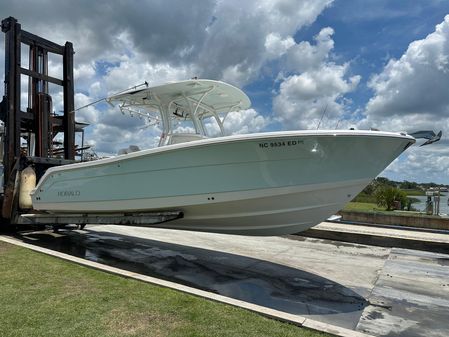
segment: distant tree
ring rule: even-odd
[[[404,189],[417,189],[419,188],[417,183],[416,182],[412,182],[405,180],[399,184],[399,188]]]
[[[398,182],[387,179],[389,178],[381,177],[377,177],[375,180],[375,181],[378,187],[379,186],[386,185],[396,187],[398,184]]]
[[[376,193],[375,192],[379,186],[387,185],[390,186],[396,186],[396,182],[392,181],[387,178],[383,177],[378,177],[373,180],[362,190],[361,194],[372,196]]]
[[[389,211],[393,210],[397,204],[401,204],[400,209],[407,205],[407,198],[406,193],[395,187],[387,185],[380,185],[376,190],[375,194],[376,202],[379,207],[385,207]]]
[[[429,183],[423,183],[421,184],[423,187],[427,189],[431,187],[438,187],[441,185],[431,182]]]
[[[373,195],[377,187],[377,184],[375,180],[373,180],[363,189],[361,193],[364,194],[369,195]]]

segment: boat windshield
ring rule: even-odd
[[[209,137],[224,136],[225,132],[223,124],[228,113],[232,111],[237,111],[249,108],[251,104],[249,98],[240,89],[220,81],[204,80],[188,80],[130,92],[113,96],[107,99],[111,103],[118,103],[122,112],[147,118],[152,123],[162,125],[162,132],[159,144],[161,146],[201,139]]]

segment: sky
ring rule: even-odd
[[[75,106],[79,107],[147,81],[151,86],[195,77],[226,81],[248,93],[253,108],[228,115],[225,126],[230,134],[235,133],[305,129],[365,129],[374,128],[387,131],[443,130],[441,142],[426,147],[412,146],[380,175],[400,181],[449,183],[449,0],[444,0],[214,0],[138,0],[118,1],[16,0],[0,2],[2,19],[13,15],[21,24],[23,29],[58,43],[72,42],[75,50]],[[156,146],[160,130],[144,120],[126,115],[104,102],[76,111],[77,120],[92,124],[86,130],[86,140],[99,154],[114,154],[133,143],[143,149]],[[61,59],[50,56],[49,76],[62,77]],[[62,94],[56,86],[50,86],[55,111],[62,110]],[[4,51],[4,36],[0,40],[0,49]],[[0,51],[0,63],[4,64],[4,53]],[[23,53],[22,62],[27,63],[27,54]],[[0,77],[4,78],[4,70],[1,66]]]

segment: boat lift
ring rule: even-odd
[[[149,226],[183,217],[182,211],[120,214],[50,214],[36,212],[31,209],[21,209],[19,204],[20,178],[23,171],[28,167],[32,167],[38,181],[49,167],[69,164],[82,160],[75,160],[85,148],[83,143],[79,148],[75,143],[75,132],[84,132],[85,123],[77,123],[75,119],[73,61],[74,50],[71,42],[60,45],[23,30],[15,18],[9,17],[1,21],[1,28],[5,36],[5,83],[3,99],[0,104],[0,120],[4,123],[0,128],[0,156],[3,168],[3,183],[0,189],[0,228],[24,225],[50,225],[58,227],[69,224],[76,224],[82,228],[86,224],[111,224]],[[63,115],[57,115],[52,112],[52,100],[49,89],[49,84],[60,86],[63,92]],[[50,53],[62,57],[63,69],[63,78],[56,78],[48,75],[48,57]],[[21,83],[21,76],[28,76],[28,105],[24,112],[21,108],[21,97],[23,89]],[[27,67],[22,64],[22,48],[28,46],[29,63]],[[63,147],[56,143],[54,137],[63,132]]]
[[[82,230],[86,224],[102,224],[135,226],[146,227],[150,227],[154,224],[162,223],[180,218],[184,215],[179,211],[167,211],[165,212],[139,213],[95,214],[41,214],[37,213],[23,214],[18,217],[18,225],[48,225],[50,224],[55,228],[66,225],[76,225]]]

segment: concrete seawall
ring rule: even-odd
[[[413,227],[443,230],[449,230],[449,218],[443,218],[435,216],[419,215],[405,215],[389,214],[373,212],[345,211],[340,211],[338,214],[342,216],[342,220],[351,222],[370,223]]]

